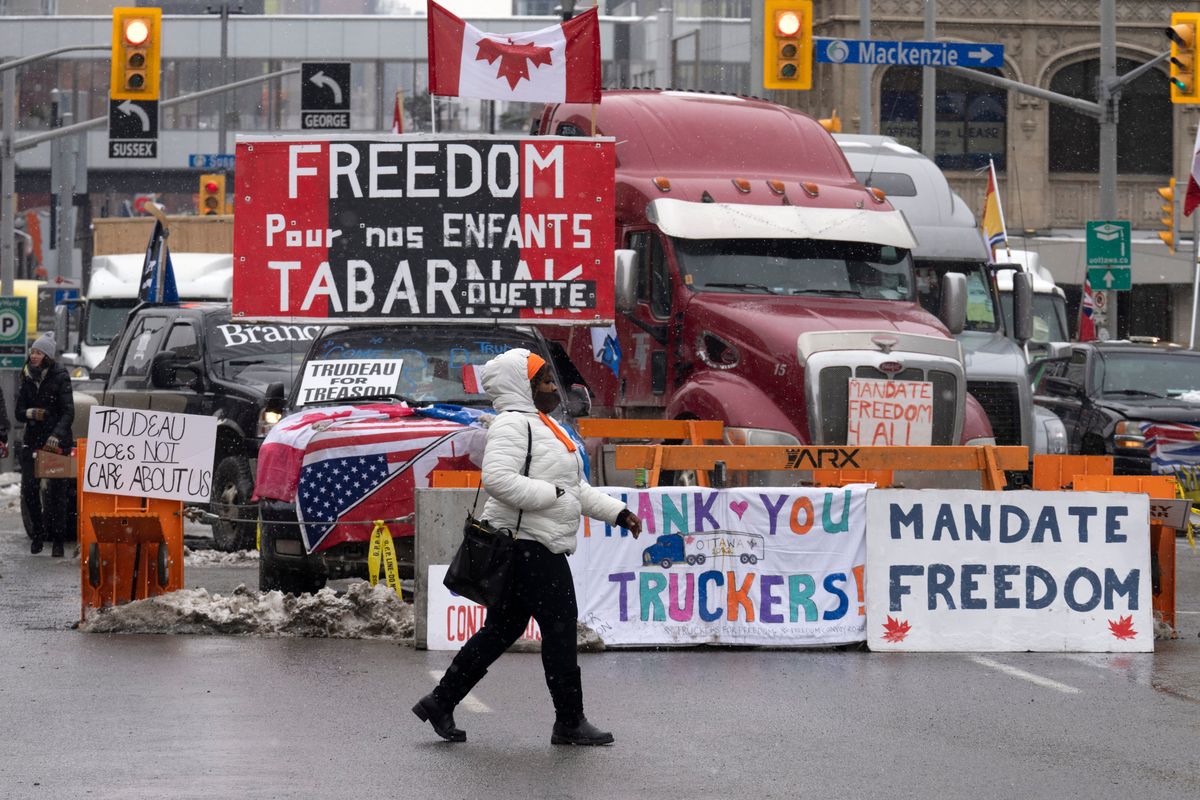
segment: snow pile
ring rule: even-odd
[[[9,508],[14,508],[19,503],[21,474],[18,472],[4,472],[0,474],[0,504],[4,504]]]
[[[1190,390],[1181,393],[1175,398],[1186,402],[1196,403],[1200,403],[1200,391],[1194,390]]]
[[[341,596],[328,587],[315,594],[284,595],[277,591],[259,592],[240,585],[229,595],[211,594],[205,589],[182,590],[93,612],[78,626],[81,631],[97,633],[152,633],[250,635],[286,637],[407,639],[414,635],[414,609],[381,583],[372,588],[366,581],[353,584]]]
[[[185,567],[240,567],[257,566],[259,559],[259,552],[255,550],[246,550],[231,552],[224,552],[216,550],[193,550],[184,546],[184,561]]]

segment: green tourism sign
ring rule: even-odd
[[[1131,223],[1125,219],[1116,221],[1087,221],[1086,226],[1086,254],[1088,267],[1109,266],[1130,266],[1132,245],[1131,234]]]
[[[1130,291],[1132,286],[1131,275],[1131,269],[1127,267],[1092,267],[1087,270],[1088,283],[1093,291]]]

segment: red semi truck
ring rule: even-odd
[[[595,396],[595,414],[640,418],[695,418],[723,420],[730,443],[773,445],[879,444],[851,431],[850,391],[874,380],[923,382],[933,401],[932,425],[924,430],[927,444],[991,443],[992,431],[981,406],[966,392],[961,350],[951,333],[962,329],[966,300],[965,277],[949,273],[942,282],[939,318],[919,306],[910,251],[916,243],[909,225],[881,192],[859,185],[836,142],[813,118],[792,109],[748,97],[659,90],[608,91],[595,109],[596,134],[616,139],[617,340],[622,351],[616,374],[594,355],[592,336],[565,328],[556,334]],[[539,135],[591,135],[593,108],[588,105],[547,105],[534,127]]]

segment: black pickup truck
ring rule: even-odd
[[[1031,365],[1035,402],[1057,414],[1065,426],[1069,454],[1112,455],[1116,474],[1140,475],[1170,470],[1170,462],[1182,456],[1188,459],[1197,457],[1176,449],[1171,455],[1158,454],[1157,464],[1151,435],[1156,426],[1200,426],[1200,353],[1154,340],[1145,340],[1078,343],[1054,358],[1040,360]]]
[[[255,461],[264,433],[277,419],[302,359],[321,326],[284,324],[243,324],[232,319],[229,303],[186,303],[175,305],[143,305],[132,311],[123,331],[110,348],[109,369],[97,399],[101,405],[216,416],[218,423],[211,510],[221,519],[212,525],[216,548],[228,551],[255,547],[257,514],[251,503],[254,491]]]

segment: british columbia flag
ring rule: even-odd
[[[1177,469],[1194,467],[1200,463],[1200,426],[1182,423],[1140,423],[1151,457],[1152,469],[1155,474],[1173,474]]]
[[[413,511],[415,488],[429,486],[433,470],[479,470],[486,434],[482,428],[448,421],[414,416],[388,420],[369,419],[348,421],[317,433],[307,444],[297,486],[296,507],[305,546],[310,554],[344,542],[369,540],[373,520],[396,519]],[[412,535],[412,524],[388,524],[393,536]]]

